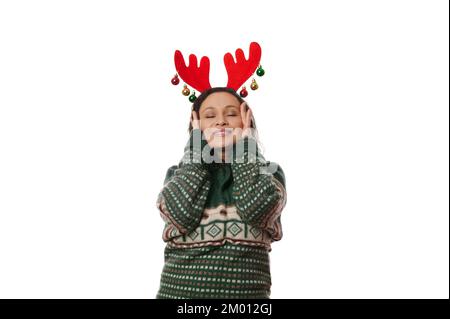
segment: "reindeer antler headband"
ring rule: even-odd
[[[257,76],[262,76],[266,73],[260,64],[261,54],[261,46],[256,42],[251,42],[249,50],[249,58],[245,60],[244,52],[240,48],[235,51],[236,61],[231,53],[224,54],[224,62],[228,76],[228,80],[227,87],[236,90],[242,87],[239,93],[241,97],[246,97],[248,93],[245,86],[242,86],[248,80],[256,70]],[[201,93],[211,87],[209,80],[210,62],[208,56],[203,56],[200,61],[200,66],[198,66],[196,55],[190,53],[189,60],[189,66],[186,66],[182,53],[176,49],[174,56],[174,60],[177,73],[171,81],[174,86],[180,83],[178,76],[185,82],[182,94],[189,97],[189,101],[194,102],[196,98],[195,91],[190,95],[190,90],[187,85],[188,85]],[[258,86],[254,77],[250,86],[252,90],[256,90]]]

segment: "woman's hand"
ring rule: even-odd
[[[200,127],[200,120],[199,120],[196,112],[192,110],[191,115],[191,120],[190,122],[192,127],[192,131],[190,132],[190,136],[188,141],[184,148],[184,154],[182,159],[183,163],[202,163],[202,152],[204,145],[204,141],[202,138],[202,133]]]
[[[246,102],[242,102],[240,106],[240,112],[243,125],[242,133],[241,138],[243,138],[247,136],[252,136],[252,130],[251,126],[252,114],[250,107],[246,110]]]
[[[200,129],[200,120],[198,118],[197,113],[196,111],[192,111],[191,118],[191,124],[193,129]]]

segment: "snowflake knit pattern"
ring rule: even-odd
[[[249,147],[257,142],[250,136],[241,139],[234,145],[238,150],[241,146],[244,151],[236,156],[231,163],[204,163],[200,156],[204,143],[199,144],[196,148],[192,142],[196,135],[201,134],[199,129],[194,129],[191,133],[182,161],[168,169],[162,189],[158,195],[156,205],[165,224],[162,237],[166,245],[164,253],[164,264],[157,299],[251,298],[265,299],[270,298],[271,281],[269,253],[273,242],[282,239],[281,213],[286,204],[286,185],[284,173],[278,164],[266,161],[257,147]]]

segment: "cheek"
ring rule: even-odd
[[[200,128],[203,130],[211,125],[211,121],[210,119],[202,118],[204,119],[200,119]]]
[[[242,120],[240,116],[235,116],[237,117],[231,117],[229,121],[230,126],[234,128],[243,128],[243,124]]]

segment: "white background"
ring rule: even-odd
[[[286,174],[288,200],[282,216],[284,238],[271,246],[272,298],[449,298],[449,236],[448,191],[449,84],[448,1],[375,1],[163,1],[1,1],[0,9],[0,298],[155,298],[163,265],[162,221],[155,203],[168,167],[180,161],[188,135],[190,103],[169,81],[174,74],[173,50],[210,56],[212,86],[226,85],[223,55],[242,47],[247,54],[250,41],[259,41],[263,50],[261,62],[266,71],[257,92],[250,91],[247,101],[253,110],[267,159],[279,163]]]

